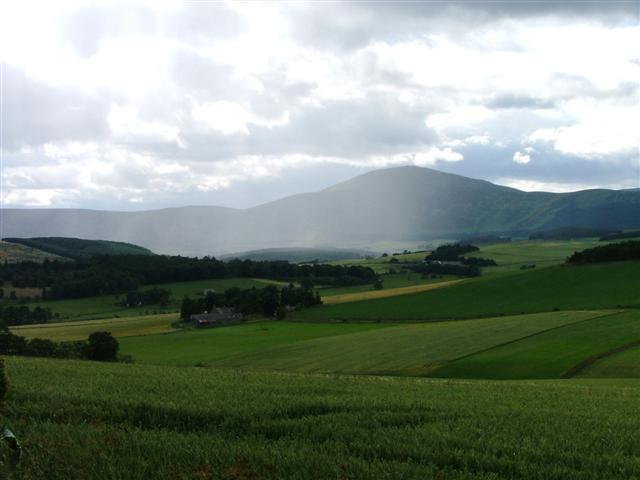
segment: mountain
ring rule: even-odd
[[[318,192],[295,195],[248,209],[236,209],[217,207],[187,207],[135,212],[121,212],[69,209],[5,209],[0,212],[3,237],[60,236],[112,240],[138,244],[156,252],[189,255],[217,254],[268,248],[328,246],[341,247],[359,246],[387,241],[411,241],[490,232],[531,232],[550,228],[577,227],[604,229],[624,229],[640,227],[640,191],[595,189],[569,193],[525,192],[484,181],[418,167],[400,167],[370,172]]]

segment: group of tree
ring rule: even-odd
[[[201,298],[193,299],[189,297],[184,298],[181,307],[181,318],[187,322],[193,314],[209,312],[216,307],[232,307],[244,315],[253,314],[260,314],[268,317],[283,316],[287,306],[300,308],[308,307],[322,303],[319,294],[308,287],[303,286],[297,287],[290,283],[287,287],[280,289],[274,285],[269,285],[259,289],[258,288],[242,289],[235,287],[228,289],[223,293],[209,291]]]
[[[618,232],[604,235],[599,238],[599,241],[624,240],[627,239],[636,238],[640,238],[640,230],[632,230],[634,231]]]
[[[622,232],[618,230],[610,230],[581,227],[564,227],[539,231],[529,234],[529,240],[568,240],[582,238],[589,238],[620,234]]]
[[[453,244],[447,244],[437,247],[436,250],[426,257],[427,260],[438,261],[460,261],[460,256],[479,250],[478,247],[470,244],[460,243],[455,243]]]
[[[463,266],[464,265],[481,267],[488,266],[497,266],[496,262],[492,259],[490,259],[479,257],[462,257],[460,260]]]
[[[92,332],[85,341],[62,342],[55,342],[48,339],[42,339],[36,338],[29,340],[22,336],[16,335],[5,329],[0,332],[0,355],[16,355],[41,357],[94,360],[98,361],[112,361],[117,360],[119,347],[117,340],[108,332]]]
[[[165,306],[169,303],[171,296],[171,290],[156,287],[146,290],[135,290],[127,293],[124,305],[130,307],[154,305]]]
[[[23,305],[19,306],[8,306],[0,307],[0,325],[10,326],[48,323],[52,318],[52,313],[49,308],[37,306],[32,310],[26,306]]]
[[[42,288],[44,298],[53,299],[78,298],[136,291],[141,285],[235,277],[262,278],[295,282],[308,281],[316,285],[326,285],[345,286],[372,283],[377,275],[370,267],[321,264],[296,264],[285,261],[263,261],[241,260],[220,261],[212,257],[196,258],[175,256],[121,255],[100,255],[94,257],[69,261],[46,260],[42,263],[24,262],[0,265],[0,280],[9,281],[16,287]]]
[[[640,241],[624,241],[626,242],[614,243],[596,247],[573,253],[566,261],[571,264],[581,264],[630,260],[640,260]]]
[[[408,268],[414,271],[422,274],[423,278],[428,278],[429,275],[451,275],[473,277],[481,275],[481,269],[475,265],[468,265],[446,264],[433,263],[429,264],[426,263],[422,264],[416,264]]]

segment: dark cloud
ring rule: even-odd
[[[487,107],[495,109],[510,109],[514,108],[521,109],[549,109],[555,107],[555,102],[550,99],[540,98],[522,94],[510,93],[505,93],[494,96],[486,104]]]
[[[476,28],[507,19],[521,20],[531,18],[555,19],[559,21],[575,19],[608,24],[626,24],[640,20],[640,0],[613,0],[609,1],[577,0],[572,1],[548,0],[517,1],[491,0],[446,1],[434,0],[421,2],[420,1],[371,1],[299,4],[294,5],[291,16],[294,35],[303,42],[327,48],[353,49],[363,47],[375,39],[393,43],[399,41],[437,33],[462,35]]]

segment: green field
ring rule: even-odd
[[[3,421],[20,437],[25,453],[12,478],[27,479],[194,479],[341,478],[378,479],[384,478],[462,480],[481,479],[596,480],[640,478],[640,464],[638,460],[640,420],[636,410],[640,401],[640,384],[636,381],[514,381],[508,382],[255,373],[221,370],[13,358],[6,360],[12,388],[3,406]]]
[[[12,327],[11,330],[14,334],[22,336],[28,339],[35,338],[44,338],[59,341],[84,340],[92,333],[98,331],[108,331],[115,337],[138,336],[166,333],[176,331],[171,325],[179,319],[178,314],[174,313],[101,320],[92,320],[33,325]]]
[[[571,373],[572,368],[597,355],[615,348],[640,341],[640,311],[629,311],[575,323],[551,330],[465,357],[441,368],[433,375],[445,378],[481,378],[504,379],[555,378]]]
[[[335,305],[327,305],[305,310],[297,314],[297,318],[309,321],[328,320],[425,320],[479,317],[560,310],[640,307],[640,274],[640,261],[578,266],[561,266],[506,273],[466,280],[460,284],[441,289],[408,295]]]
[[[281,284],[269,280],[245,278],[227,278],[219,279],[149,285],[140,288],[144,290],[156,287],[172,290],[172,301],[165,307],[155,305],[130,308],[121,305],[125,295],[111,295],[77,299],[42,301],[31,303],[30,307],[40,306],[50,308],[54,314],[60,315],[55,321],[68,321],[97,319],[166,313],[179,311],[182,299],[187,295],[193,297],[201,295],[207,289],[222,291],[232,287],[237,287],[245,289],[254,287],[260,288],[272,283]]]
[[[386,274],[381,276],[383,283],[383,290],[435,283],[456,279],[458,277],[444,275],[440,278],[422,278],[421,274],[413,272],[406,272],[395,274]],[[372,284],[366,284],[347,287],[319,287],[317,289],[322,297],[327,297],[331,296],[370,291],[375,290]]]
[[[640,346],[637,346],[599,360],[586,368],[578,374],[579,377],[590,378],[640,378]]]
[[[239,368],[253,370],[274,370],[304,372],[405,375],[427,375],[436,368],[458,358],[566,325],[609,314],[609,312],[560,312],[462,321],[413,324],[370,323],[352,324],[276,322],[265,322],[213,329],[180,332],[169,335],[123,338],[121,344],[123,353],[130,355],[139,363],[170,365],[200,365]]]
[[[202,364],[206,365],[254,352],[259,353],[278,345],[289,344],[317,338],[392,327],[394,325],[372,324],[361,324],[347,325],[327,323],[308,324],[279,321],[268,321],[234,326],[184,331],[168,335],[122,338],[120,342],[122,353],[133,355],[136,362],[169,365],[189,365]]]

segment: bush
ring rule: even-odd
[[[85,357],[90,360],[105,361],[113,361],[117,359],[117,354],[119,347],[117,340],[108,332],[94,332],[88,336],[87,344],[85,348]]]

